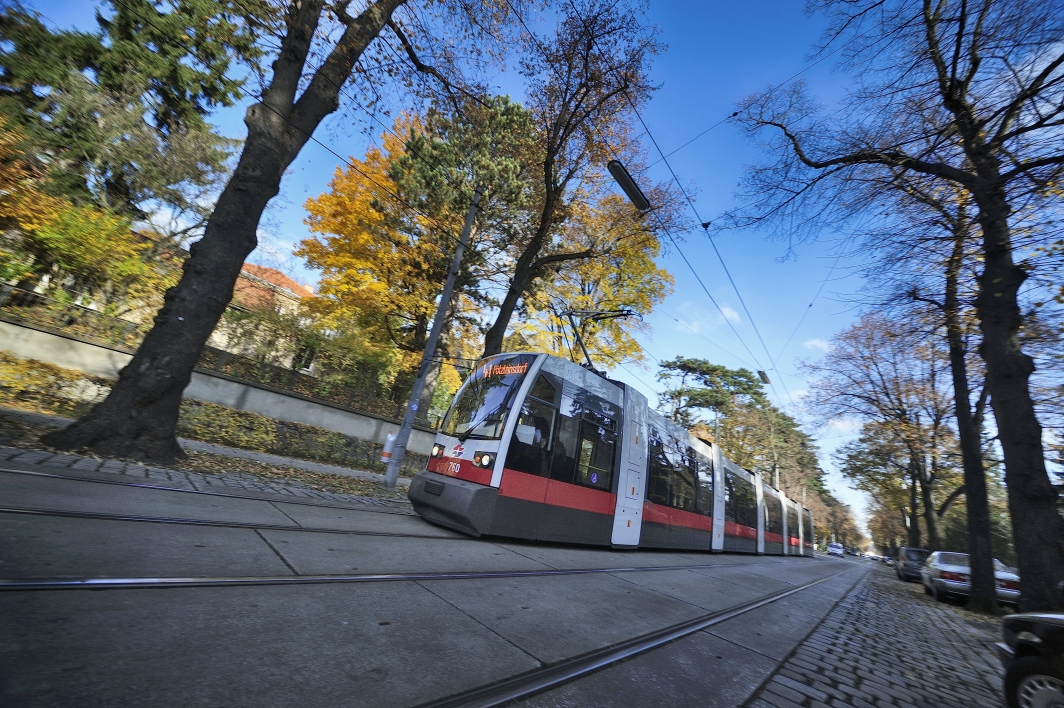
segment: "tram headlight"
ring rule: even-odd
[[[442,457],[444,452],[445,447],[437,443],[433,445],[431,452],[431,457],[435,458]]]
[[[485,468],[492,468],[494,465],[495,457],[493,453],[479,451],[475,453],[473,460],[473,464],[478,467]]]

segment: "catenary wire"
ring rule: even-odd
[[[662,220],[658,216],[659,224],[673,246],[691,271],[697,281],[710,300],[720,313],[722,317],[739,340],[744,349],[748,352],[755,362],[757,362],[757,358],[750,349],[715,299],[709,291],[693,266],[680,248],[676,240],[671,233],[665,226]],[[550,60],[545,49],[533,31],[528,26],[520,14],[509,0],[505,0],[506,4],[514,14],[518,21],[545,58]],[[574,12],[584,26],[586,34],[591,37],[590,32],[587,31],[586,25],[580,15],[579,10],[574,6],[570,0],[570,5],[572,5]],[[657,143],[646,127],[645,123],[642,124],[648,135],[657,147]],[[626,92],[626,97],[634,110],[634,105]],[[610,150],[616,159],[617,155],[610,146]],[[686,192],[681,185],[681,189],[686,197]],[[635,111],[637,116],[639,115],[638,111]],[[689,197],[687,202],[691,203]],[[757,368],[761,368],[759,363]],[[752,317],[750,322],[753,324]],[[678,179],[676,184],[679,184]],[[640,115],[641,124],[642,119]],[[694,208],[692,203],[692,210]],[[660,148],[658,148],[660,154]],[[768,356],[771,357],[770,353]],[[592,42],[594,41],[592,37]],[[744,307],[745,310],[745,302]]]
[[[674,182],[680,190],[699,223],[704,225],[703,229],[743,308],[768,359],[771,364],[772,356],[751,313],[714,240],[708,230],[708,226],[702,219],[691,198],[679,179],[649,127],[626,89],[622,91],[630,107],[642,126],[646,134],[668,169]],[[570,6],[583,27],[588,39],[593,46],[596,42],[593,36],[575,4],[574,0],[567,0]],[[676,244],[675,239],[669,234],[670,241],[674,243],[678,251],[691,268],[690,263]],[[743,342],[743,344],[754,360],[761,367],[756,356]],[[776,394],[778,399],[782,399],[771,381],[770,386]],[[708,295],[708,290],[701,281],[696,274],[698,280]],[[739,336],[733,325],[732,330]],[[617,158],[611,147],[610,151]],[[659,218],[659,222],[664,228],[664,225]],[[793,399],[788,395],[793,406]],[[713,300],[715,306],[717,301]]]
[[[734,112],[728,116],[711,125],[678,147],[667,153],[646,167],[648,169],[690,145],[709,132],[737,116],[739,112]],[[765,93],[767,95],[773,93],[835,54],[846,46],[846,44],[841,44],[829,53],[822,56],[785,80],[776,85],[769,88]]]
[[[813,298],[803,312],[797,324],[773,361],[774,368],[776,363],[782,356],[798,331],[815,303],[819,298],[842,258],[845,253],[846,244],[854,237],[851,236],[842,246],[839,253],[835,259],[827,274],[820,284]]]

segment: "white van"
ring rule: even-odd
[[[828,544],[828,551],[829,555],[842,557],[844,554],[844,550],[843,545],[839,543],[834,542]]]

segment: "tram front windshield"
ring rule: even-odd
[[[507,415],[513,404],[517,391],[536,355],[532,354],[520,354],[492,358],[481,362],[471,375],[450,408],[441,428],[442,433],[462,439],[501,439]]]

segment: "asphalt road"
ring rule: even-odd
[[[492,703],[469,692],[498,682],[542,681],[549,669],[579,674],[531,695],[513,693],[531,705],[673,705],[734,706],[743,703],[867,572],[868,564],[845,560],[611,550],[471,539],[431,525],[399,508],[289,500],[280,496],[201,493],[127,484],[130,480],[63,467],[15,462],[0,476],[0,706],[420,706],[456,696],[455,706]],[[107,578],[112,585],[53,589],[48,583]],[[165,588],[142,586],[178,578]]]

